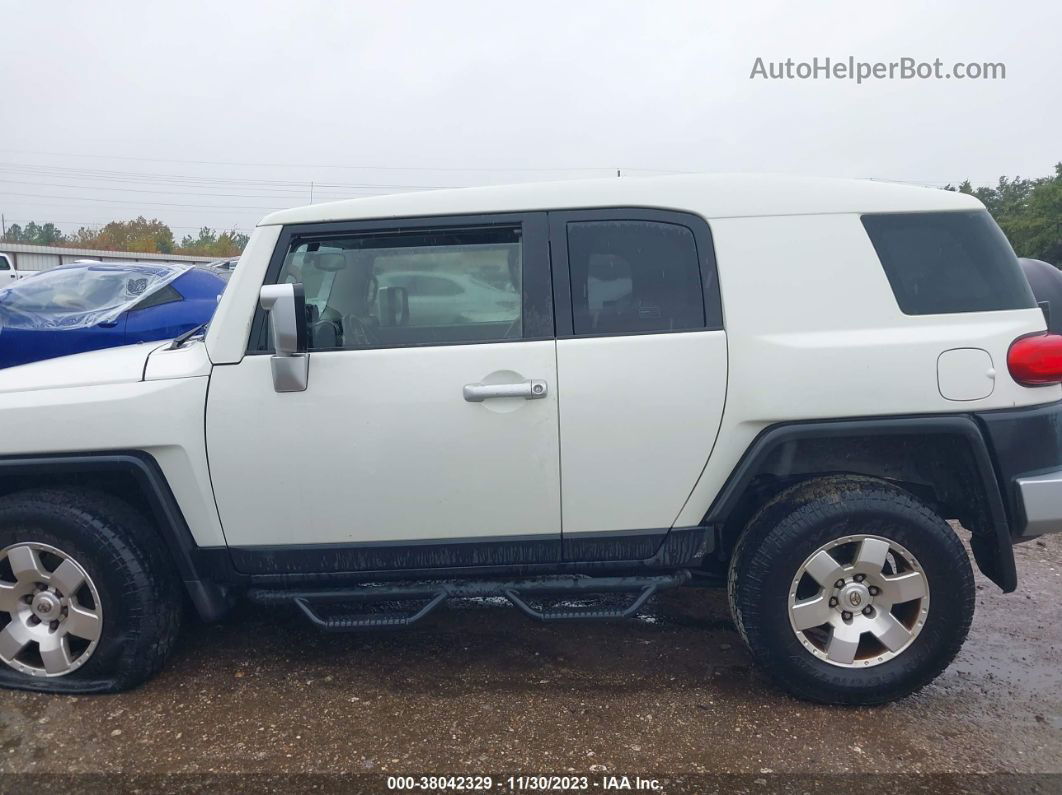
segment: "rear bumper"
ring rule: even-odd
[[[1008,517],[1012,537],[1015,541],[1054,532],[1062,532],[1062,401],[1034,407],[987,412],[976,415],[983,428],[989,446]]]
[[[1018,535],[1025,537],[1037,536],[1048,533],[1062,532],[1062,468],[1045,474],[1017,478],[1015,482],[1020,504]]]

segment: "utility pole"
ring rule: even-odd
[[[621,173],[620,169],[617,169],[616,174],[617,178],[621,177]]]
[[[309,203],[313,205],[314,184],[313,180],[310,183],[310,194]]]
[[[2,235],[6,238],[6,218],[0,213],[0,229],[2,229]]]

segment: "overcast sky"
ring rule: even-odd
[[[882,178],[927,183],[993,183],[1001,175],[1045,176],[1062,157],[1062,4],[1055,0],[892,2],[540,2],[348,2],[272,1],[38,2],[0,0],[0,210],[8,222],[55,221],[64,229],[144,214],[170,223],[178,237],[201,225],[248,229],[270,209],[309,203],[311,181],[316,201],[434,186],[455,186],[668,171],[761,171]],[[1004,62],[1006,80],[750,81],[754,61],[816,58],[898,60]]]

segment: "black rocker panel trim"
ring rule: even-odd
[[[981,571],[1005,592],[1016,590],[1017,578],[1010,526],[993,459],[981,429],[973,415],[962,414],[852,419],[787,423],[771,426],[763,431],[754,439],[709,509],[701,524],[715,526],[723,524],[738,505],[745,490],[763,469],[773,452],[788,442],[809,439],[903,435],[931,436],[942,435],[960,438],[968,445],[987,507],[991,526],[989,536],[975,536],[972,540],[977,564]]]
[[[640,560],[652,557],[661,546],[669,533],[668,529],[651,529],[639,531],[568,533],[562,534],[564,561],[593,561]]]
[[[402,580],[406,581],[474,577],[481,578],[533,576],[557,574],[636,574],[648,571],[668,571],[696,566],[711,548],[712,538],[709,527],[672,528],[652,555],[646,559],[565,561],[554,560],[538,563],[499,562],[496,538],[468,541],[466,554],[479,562],[472,565],[462,565],[459,559],[435,559],[436,567],[410,568],[409,563],[423,560],[418,553],[409,554],[411,548],[421,547],[458,546],[462,544],[418,544],[410,546],[369,546],[361,549],[372,549],[377,569],[315,571],[311,570],[297,571],[291,565],[293,561],[309,568],[315,564],[298,557],[304,550],[322,554],[349,553],[353,548],[330,544],[331,550],[313,550],[311,545],[301,547],[242,547],[229,550],[238,567],[249,573],[251,584],[282,587],[298,583],[312,583],[323,587],[343,583]],[[268,571],[264,563],[268,561],[274,569]],[[256,567],[258,571],[251,571],[246,567]]]
[[[471,567],[487,565],[543,564],[554,563],[560,559],[560,538],[554,534],[540,539],[532,536],[410,541],[402,543],[370,542],[347,544],[314,544],[229,547],[235,569],[250,574],[278,574],[317,573],[404,569],[430,569],[442,567]]]
[[[231,547],[229,551],[236,570],[251,575],[316,575],[398,572],[407,578],[412,571],[464,570],[489,568],[509,572],[522,568],[548,570],[610,562],[645,565],[664,550],[668,539],[678,539],[658,562],[673,567],[687,565],[700,545],[686,536],[707,536],[705,528],[683,528],[674,530],[661,529],[602,534],[595,539],[586,534],[562,540],[555,536],[483,537],[421,540],[405,542],[368,542],[349,544],[276,545]],[[676,551],[689,547],[685,557]]]

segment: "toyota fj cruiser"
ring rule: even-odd
[[[1062,528],[1062,336],[1052,335],[1008,243],[976,198],[951,192],[869,182],[750,176],[608,180],[418,193],[310,206],[269,215],[257,228],[205,333],[20,366],[0,374],[0,684],[67,693],[131,687],[159,669],[175,641],[185,598],[206,621],[222,618],[236,598],[290,606],[327,631],[409,625],[452,597],[497,595],[542,621],[631,616],[654,592],[686,583],[694,573],[727,582],[735,622],[755,658],[794,694],[818,701],[870,705],[904,696],[934,679],[958,653],[974,613],[974,583],[960,524],[979,569],[1005,592],[1017,587],[1012,543]]]

